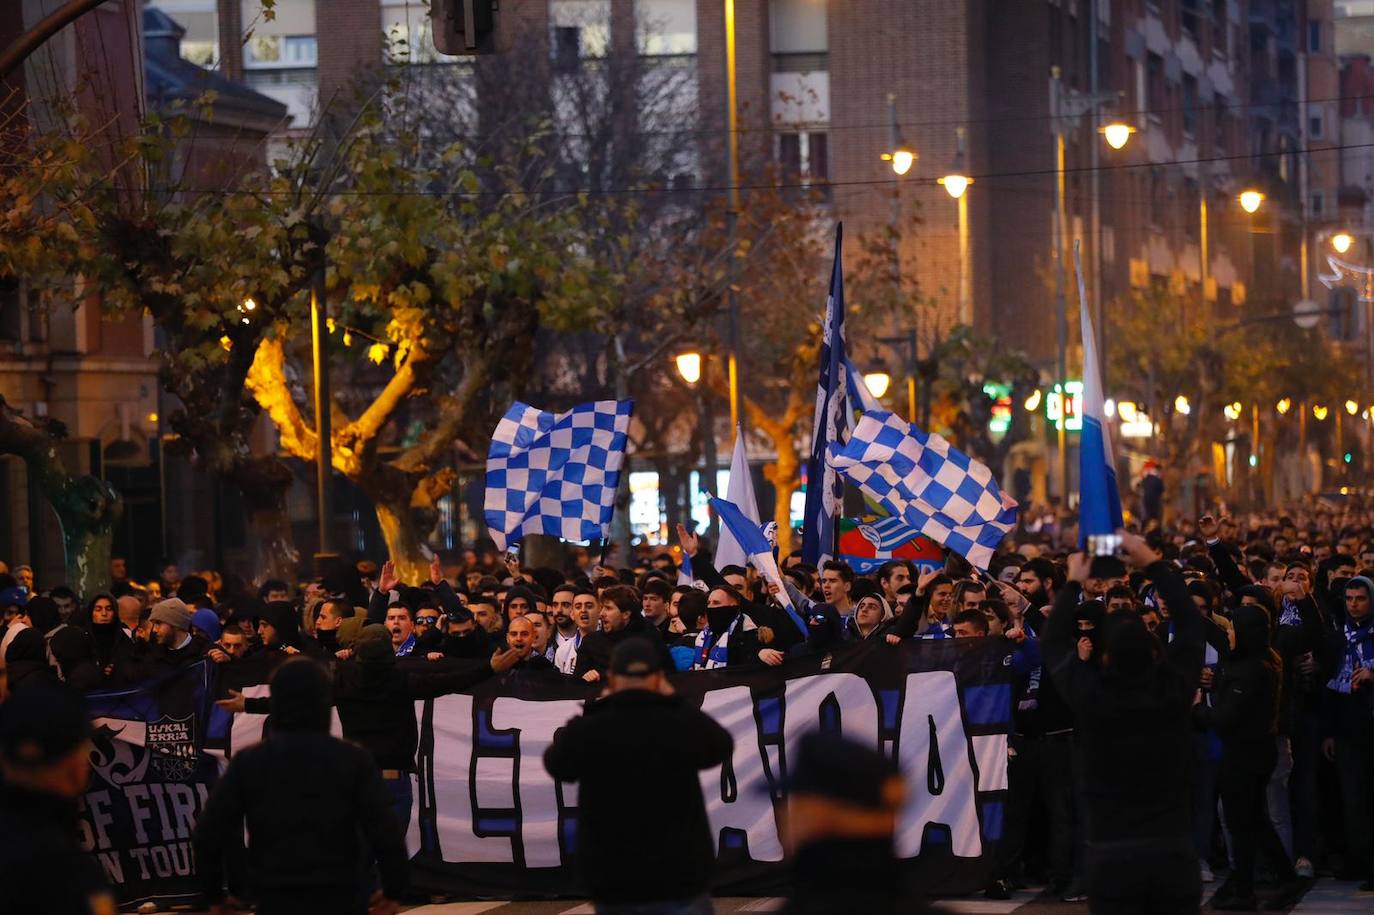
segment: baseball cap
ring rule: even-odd
[[[647,676],[663,671],[662,662],[654,646],[644,638],[630,638],[615,647],[611,659],[610,672],[617,675],[639,677]]]

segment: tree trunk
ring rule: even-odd
[[[12,409],[0,398],[0,454],[13,454],[25,460],[29,488],[40,491],[54,510],[62,530],[67,583],[82,601],[109,588],[113,529],[122,512],[122,502],[118,493],[106,482],[89,475],[74,477],[67,472],[58,450],[58,443],[65,435],[65,428],[59,423],[40,419],[37,424]]]
[[[418,585],[428,580],[428,562],[422,551],[423,538],[416,524],[411,505],[411,487],[400,472],[393,474],[382,474],[382,480],[360,480],[356,481],[372,501],[378,522],[391,560],[395,565],[400,580],[406,584]]]
[[[775,462],[765,468],[765,474],[775,488],[774,519],[778,526],[778,555],[785,558],[793,549],[793,533],[790,520],[792,494],[800,484],[800,459],[795,446],[795,439],[789,435],[783,437],[773,437],[777,458]]]
[[[287,506],[287,496],[293,482],[293,474],[285,463],[273,456],[247,459],[234,470],[233,479],[244,498],[244,506],[248,515],[250,532],[255,545],[254,569],[259,582],[271,578],[294,583],[298,576],[300,555],[295,546]]]
[[[111,583],[110,561],[114,528],[122,513],[122,498],[106,481],[87,475],[73,480],[69,478],[55,491],[48,491],[47,495],[62,527],[65,555],[66,583],[83,602],[95,594],[108,591]],[[33,464],[29,463],[30,479],[34,479]]]

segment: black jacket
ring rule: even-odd
[[[715,861],[715,845],[707,819],[698,771],[724,763],[733,752],[733,740],[726,730],[683,698],[631,689],[588,703],[583,713],[557,732],[543,759],[548,772],[559,780],[579,783],[579,831],[580,867],[592,899],[602,902],[662,901],[691,898],[709,890]]]
[[[189,643],[179,648],[167,648],[153,641],[136,640],[134,644],[134,656],[133,667],[136,674],[130,679],[143,679],[157,677],[179,671],[196,663],[206,656],[212,645],[197,633],[192,633]]]
[[[1185,839],[1191,835],[1193,798],[1191,787],[1193,756],[1192,703],[1200,678],[1204,645],[1202,619],[1178,571],[1166,562],[1155,562],[1146,571],[1170,610],[1175,636],[1168,648],[1152,642],[1160,657],[1141,677],[1125,677],[1111,665],[1106,668],[1077,659],[1078,633],[1075,614],[1080,588],[1072,582],[1061,589],[1042,633],[1041,647],[1045,665],[1075,717],[1075,743],[1084,768],[1079,776],[1088,808],[1089,841],[1160,839]]]
[[[1212,706],[1201,704],[1195,707],[1195,716],[1203,726],[1213,727],[1220,738],[1223,750],[1222,765],[1223,771],[1254,767],[1262,772],[1273,763],[1274,740],[1278,732],[1281,675],[1277,656],[1269,647],[1269,621],[1263,608],[1242,605],[1233,612],[1237,645],[1221,669],[1221,674],[1212,691]]]
[[[54,915],[89,915],[95,910],[92,902],[106,896],[112,908],[113,900],[103,870],[93,855],[82,850],[79,840],[79,818],[76,803],[51,794],[35,792],[12,785],[0,784],[0,858],[4,863],[4,872],[0,882],[0,913],[50,913]]]
[[[402,829],[391,808],[390,794],[366,750],[323,733],[295,732],[269,733],[265,740],[236,754],[215,786],[194,830],[194,843],[198,873],[207,901],[223,898],[224,856],[236,838],[242,836],[245,820],[249,835],[247,862],[249,883],[262,899],[351,899],[353,909],[366,900],[370,869],[363,858],[368,849],[378,862],[383,893],[394,900],[405,890],[408,864]]]
[[[404,658],[377,665],[348,661],[337,662],[334,669],[333,699],[345,737],[370,751],[378,769],[414,772],[418,732],[414,710],[415,701],[462,690],[492,676],[489,658],[478,662],[431,661]],[[255,698],[245,700],[245,710],[257,714],[269,714],[269,698]]]
[[[642,638],[654,645],[664,670],[671,671],[675,669],[672,658],[656,627],[650,624],[641,615],[635,615],[624,628],[614,632],[594,632],[585,637],[577,652],[577,661],[574,676],[580,678],[588,671],[597,670],[605,678],[615,646],[630,638]]]

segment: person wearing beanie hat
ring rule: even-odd
[[[280,913],[367,913],[373,861],[380,876],[383,900],[376,908],[392,911],[406,887],[408,865],[403,830],[392,811],[387,788],[366,749],[329,735],[331,687],[327,672],[312,660],[297,657],[280,665],[272,675],[269,725],[261,742],[236,753],[212,792],[193,833],[198,875],[204,896],[214,912],[225,897],[226,857],[248,829],[247,878],[261,915]]]
[[[135,643],[135,655],[140,678],[161,676],[184,668],[208,656],[218,663],[228,660],[228,656],[212,647],[211,643],[192,630],[192,612],[179,598],[167,598],[153,605],[150,613],[151,635],[147,642],[139,641]]]
[[[364,625],[349,656],[334,667],[332,701],[338,712],[344,736],[369,750],[392,794],[395,812],[403,824],[408,825],[411,807],[418,735],[414,712],[414,701],[463,690],[495,674],[510,670],[520,659],[519,653],[511,650],[496,652],[487,661],[425,660],[395,657],[390,631],[383,624]],[[240,692],[229,690],[229,697],[216,703],[230,712],[271,713],[270,700],[261,698],[246,699]]]
[[[208,640],[213,642],[219,640],[222,629],[222,625],[216,612],[208,608],[202,608],[193,613],[191,619],[191,627]]]
[[[0,881],[0,913],[86,913],[114,915],[118,907],[101,867],[93,855],[81,849],[78,799],[86,790],[90,768],[90,727],[87,710],[80,694],[65,684],[48,682],[19,693],[0,706],[0,854],[5,862],[5,878]]]

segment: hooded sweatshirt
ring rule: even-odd
[[[1264,771],[1272,768],[1281,697],[1281,662],[1271,646],[1271,622],[1266,609],[1253,605],[1241,605],[1232,612],[1236,643],[1213,691],[1213,704],[1195,706],[1195,716],[1202,725],[1214,728],[1221,739],[1223,770],[1249,768]]]

